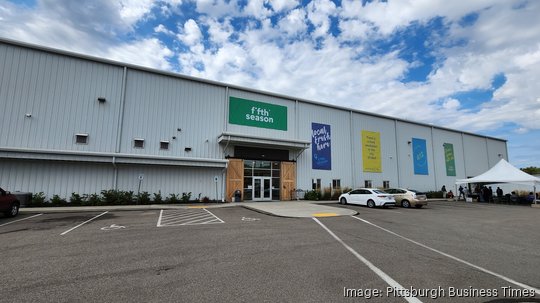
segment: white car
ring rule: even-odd
[[[381,190],[373,188],[359,188],[343,194],[339,198],[339,202],[342,204],[351,204],[366,205],[371,208],[378,206],[386,207],[389,206],[395,206],[395,200],[393,196]]]

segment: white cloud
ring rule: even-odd
[[[290,36],[296,36],[305,32],[307,28],[306,19],[306,12],[302,9],[294,9],[292,11],[279,21],[279,28]]]
[[[172,56],[173,52],[158,40],[154,38],[151,38],[124,44],[109,48],[104,56],[110,59],[133,64],[143,66],[165,70],[170,70],[171,66],[166,59]],[[152,54],[151,56],[147,54]]]
[[[337,12],[337,8],[333,2],[329,0],[314,0],[308,4],[307,8],[308,18],[315,28],[313,35],[315,37],[321,37],[329,33],[330,27],[330,17],[335,16]]]
[[[202,37],[202,34],[200,29],[196,22],[192,19],[188,19],[190,20],[186,21],[183,27],[182,33],[178,35],[178,38],[187,45],[189,46],[193,46],[199,43]]]
[[[163,33],[167,35],[172,36],[174,35],[174,32],[166,28],[163,24],[160,24],[154,28],[154,32],[159,33]]]
[[[272,7],[275,12],[281,12],[287,10],[289,10],[295,8],[299,5],[299,1],[297,0],[267,0],[267,3]]]

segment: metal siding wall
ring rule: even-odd
[[[490,168],[497,164],[500,160],[500,159],[505,158],[503,159],[508,160],[508,157],[506,153],[506,144],[504,141],[500,141],[491,139],[487,139],[488,153],[489,166]]]
[[[295,101],[290,99],[279,98],[250,92],[233,89],[229,89],[229,96],[236,97],[261,102],[284,106],[287,106],[287,131],[269,129],[232,124],[228,123],[228,111],[227,114],[227,131],[233,133],[237,133],[256,136],[280,139],[296,139],[296,132],[297,124],[296,120]]]
[[[436,186],[435,182],[434,167],[434,160],[431,136],[431,127],[398,121],[397,124],[397,140],[399,157],[400,179],[401,187],[415,189],[423,191],[440,190]],[[428,171],[429,175],[415,175],[414,170],[412,148],[412,144],[408,144],[408,141],[412,141],[412,138],[422,139],[426,140],[426,146],[428,157]]]
[[[141,166],[125,165],[118,165],[118,190],[129,190],[137,193],[139,181],[138,174],[145,174],[141,186],[141,192],[146,191],[152,194],[160,191],[164,199],[172,193],[180,195],[185,192],[192,192],[192,199],[199,197],[198,196],[201,192],[201,198],[206,196],[212,199],[216,198],[216,184],[214,181],[214,176],[218,176],[219,180],[218,185],[218,198],[221,199],[222,191],[222,170],[210,168],[176,167],[158,166],[151,166],[145,165]]]
[[[114,150],[116,135],[116,121],[120,104],[122,77],[122,69],[114,66],[7,45],[0,43],[0,62],[2,66],[0,73],[0,107],[8,113],[0,122],[0,146],[42,149],[72,150],[110,152]],[[75,133],[89,133],[89,141],[87,145],[75,144]],[[106,104],[100,104],[96,99],[101,96],[107,98]],[[27,113],[32,114],[30,118],[24,117]]]
[[[127,80],[126,102],[124,112],[121,152],[132,154],[145,154],[181,157],[215,158],[223,159],[222,149],[217,142],[217,138],[223,131],[225,104],[225,88],[141,71],[129,70]],[[145,138],[145,149],[133,148],[133,138]],[[170,141],[169,150],[160,150],[160,140],[166,140]],[[192,151],[188,152],[184,151],[184,147],[191,147]],[[182,131],[177,131],[178,127]],[[176,139],[171,138],[176,135]]]
[[[109,189],[113,188],[113,169],[112,165],[92,163],[82,163],[55,161],[56,162],[47,162],[19,160],[12,160],[0,159],[0,183],[2,187],[13,192],[13,191],[34,192],[32,193],[44,192],[49,199],[55,194],[67,199],[70,197],[72,192],[76,192],[80,194],[86,194],[99,193],[104,189]]]
[[[466,178],[464,164],[463,146],[461,138],[461,133],[453,132],[434,128],[433,133],[433,141],[435,153],[434,157],[434,161],[436,173],[436,180],[435,189],[439,190],[444,184],[448,190],[452,190],[455,194],[455,179],[462,179]],[[453,145],[455,166],[456,170],[456,176],[446,176],[446,163],[443,143],[450,143]]]
[[[490,168],[489,163],[488,156],[488,152],[485,138],[464,134],[463,137],[463,141],[465,153],[465,161],[467,177],[471,177],[476,176],[486,171]]]
[[[321,183],[323,187],[329,187],[334,179],[340,179],[342,187],[352,187],[350,158],[351,156],[349,118],[350,112],[299,102],[299,118],[298,122],[299,134],[299,140],[305,140],[311,142],[311,123],[319,123],[331,125],[331,152],[332,170],[322,170],[312,169],[312,145],[301,154],[297,161],[297,187],[304,190],[312,189],[312,179],[321,179]]]
[[[390,187],[398,187],[398,172],[396,152],[395,127],[394,120],[376,117],[362,114],[353,113],[353,134],[352,151],[355,158],[355,163],[354,172],[356,176],[356,183],[355,187],[365,187],[365,180],[372,180],[372,187],[383,187],[383,181],[390,181]],[[371,131],[380,133],[380,141],[381,157],[382,173],[363,172],[362,136],[362,130]]]

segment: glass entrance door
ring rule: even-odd
[[[267,201],[272,200],[272,196],[271,179],[270,177],[253,177],[253,200],[256,201]]]

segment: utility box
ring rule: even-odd
[[[241,196],[242,194],[240,190],[236,190],[234,191],[233,202],[241,202]]]

